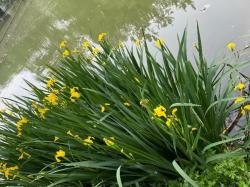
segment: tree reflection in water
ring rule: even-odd
[[[156,34],[155,30],[149,30],[149,27],[152,23],[158,27],[165,27],[173,22],[173,10],[177,8],[184,9],[188,6],[193,6],[192,0],[102,0],[38,0],[24,0],[24,2],[17,19],[13,22],[3,47],[0,44],[0,85],[2,85],[13,75],[18,73],[24,68],[29,68],[32,72],[41,73],[45,67],[43,64],[48,62],[53,63],[57,56],[55,52],[59,41],[64,38],[70,41],[72,46],[78,45],[75,41],[81,38],[86,37],[94,41],[97,41],[97,35],[102,32],[107,32],[114,42],[118,42],[118,40],[128,40],[132,36],[139,36],[143,27],[150,32]]]

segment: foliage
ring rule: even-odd
[[[9,7],[15,0],[0,0],[0,6],[5,6]]]
[[[240,158],[230,158],[216,162],[216,163],[211,165],[203,171],[201,173],[197,172],[190,174],[194,180],[198,181],[200,182],[198,182],[199,186],[203,187],[222,186],[229,186],[227,187],[233,186],[246,187],[250,185],[250,177],[249,162],[247,166],[246,159],[247,158],[242,158],[238,157]],[[190,186],[186,183],[184,184],[179,184],[179,186]]]
[[[247,163],[247,158],[238,157],[240,158],[229,158],[222,160],[217,161],[216,163],[210,164],[207,167],[204,171],[197,171],[189,173],[190,176],[197,181],[197,184],[201,187],[225,186],[229,186],[227,187],[233,186],[246,187],[250,185],[249,180],[250,176],[249,163],[249,159]],[[187,187],[192,186],[187,182],[180,182],[184,180],[178,179],[180,180],[175,180],[170,182],[169,186],[174,187]]]
[[[225,135],[226,120],[230,115],[244,111],[244,115],[248,116],[248,105],[249,97],[243,87],[240,93],[244,99],[239,102],[233,102],[235,93],[234,87],[237,81],[238,69],[249,63],[244,61],[240,64],[228,64],[226,60],[212,64],[208,64],[203,55],[200,35],[198,29],[198,41],[196,47],[198,54],[195,63],[191,63],[187,56],[186,47],[186,31],[179,40],[179,51],[176,58],[170,51],[161,39],[156,42],[161,54],[161,64],[150,52],[146,41],[136,40],[137,47],[129,50],[125,45],[113,46],[108,42],[106,33],[102,33],[99,37],[99,46],[85,42],[82,51],[79,49],[69,50],[66,40],[61,42],[60,47],[63,55],[59,67],[51,67],[51,78],[42,76],[41,80],[45,85],[41,88],[29,83],[33,95],[29,97],[18,97],[16,101],[6,103],[10,110],[1,113],[3,125],[0,126],[1,139],[0,143],[1,171],[5,180],[0,181],[1,184],[10,185],[16,184],[34,186],[53,186],[57,185],[74,186],[94,185],[99,186],[115,186],[117,181],[124,186],[136,185],[149,186],[162,186],[167,185],[169,180],[176,179],[188,168],[194,170],[205,170],[209,163],[225,158],[243,156],[248,154],[247,147],[239,147],[237,143],[239,139],[244,141],[249,137],[241,134],[234,138],[230,138]],[[225,147],[234,144],[230,152],[224,152]],[[231,79],[227,85],[222,85],[223,81]]]

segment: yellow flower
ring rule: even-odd
[[[199,130],[196,128],[192,128],[191,131],[193,132]]]
[[[50,110],[47,108],[40,108],[40,107],[37,109],[40,114],[40,117],[43,119],[45,119],[45,114]]]
[[[241,102],[245,100],[245,98],[243,97],[239,97],[235,99],[234,104],[240,103]]]
[[[24,117],[20,117],[22,118],[17,122],[17,125],[23,125],[28,123],[28,119]]]
[[[241,91],[245,89],[245,84],[241,82],[239,83],[235,86],[235,90],[240,90]]]
[[[110,106],[110,103],[104,103],[105,106]]]
[[[22,152],[18,159],[19,160],[23,160],[24,158],[24,154]]]
[[[166,125],[170,128],[172,125],[172,121],[169,117],[166,122]]]
[[[140,46],[141,44],[141,40],[140,39],[136,39],[134,42],[136,46]]]
[[[118,48],[123,48],[125,46],[123,42],[121,41],[119,41],[118,44]]]
[[[18,159],[18,160],[22,160],[26,158],[24,157],[29,158],[32,156],[30,154],[24,151],[23,151],[22,147],[21,149],[17,149],[21,154]]]
[[[107,146],[113,146],[115,144],[114,141],[115,140],[114,137],[110,137],[109,139],[107,138],[103,138],[103,140]]]
[[[80,141],[82,141],[82,140],[79,135],[75,135],[72,133],[71,132],[69,129],[67,132],[67,136],[68,135],[77,139]]]
[[[63,40],[64,41],[61,41],[59,46],[61,49],[66,48],[67,41]]]
[[[245,111],[242,107],[240,111],[242,116],[244,116],[246,113],[246,109]]]
[[[70,55],[70,51],[66,49],[65,51],[64,49],[63,56],[64,58],[69,56]]]
[[[73,103],[74,102],[80,98],[80,94],[78,88],[79,87],[74,87],[70,89],[70,95],[71,93],[70,99]]]
[[[3,173],[6,179],[8,180],[10,179],[8,178],[13,176],[14,179],[15,175],[13,175],[13,171],[18,170],[18,166],[7,167],[7,163],[0,163],[0,172]]]
[[[83,140],[83,144],[89,146],[92,144],[93,144],[94,137],[90,136],[89,136]]]
[[[101,107],[100,111],[103,112],[101,113],[105,112],[105,108],[102,104]]]
[[[155,43],[156,47],[161,48],[161,47],[165,42],[165,40],[163,39],[158,39],[158,41],[157,39]]]
[[[68,135],[73,136],[74,136],[69,129],[67,132]]]
[[[22,129],[18,127],[17,128],[17,136],[20,137],[22,136]]]
[[[60,150],[56,152],[55,157],[56,162],[60,162],[62,161],[58,158],[64,158],[65,156],[65,152],[62,150]]]
[[[132,105],[128,102],[124,102],[124,105],[128,107]]]
[[[59,137],[55,136],[54,138],[54,142],[58,141],[59,139]]]
[[[74,48],[72,52],[72,53],[76,54],[80,54],[80,51],[76,48]]]
[[[96,48],[93,48],[92,50],[92,54],[95,56],[99,54],[100,53],[100,49]]]
[[[50,104],[54,105],[58,105],[58,98],[56,94],[52,92],[52,94],[51,92],[48,96],[47,95],[44,99],[50,103]]]
[[[101,42],[102,42],[107,34],[108,33],[100,33],[98,37],[98,41]]]
[[[22,127],[28,123],[28,119],[24,117],[20,117],[22,118],[18,121],[17,122],[16,126],[17,128],[17,136],[19,136],[19,138],[22,134]]]
[[[231,42],[227,44],[227,48],[232,51],[236,48],[236,44],[232,42]]]
[[[249,111],[250,111],[250,104],[248,104],[244,106],[243,109]]]
[[[56,82],[57,81],[53,79],[49,79],[47,82],[47,87],[50,88],[54,87],[54,86]]]
[[[82,45],[82,49],[88,49],[86,48],[90,47],[90,42],[88,41],[84,41]]]
[[[157,107],[154,109],[154,115],[158,117],[165,117],[166,119],[166,108],[161,105]]]
[[[248,110],[249,112],[250,110],[250,104],[249,104],[245,105],[245,106],[241,108],[241,114],[244,116]]]
[[[140,104],[142,107],[146,107],[146,106],[149,102],[149,100],[147,99],[142,99],[140,100]]]
[[[172,113],[173,116],[176,116],[176,112],[179,110],[177,108],[173,108]]]

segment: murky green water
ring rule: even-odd
[[[181,33],[187,25],[189,37],[188,40],[189,53],[191,56],[194,51],[192,44],[196,39],[196,21],[199,22],[206,54],[209,59],[219,56],[224,56],[227,52],[225,47],[228,42],[233,41],[237,43],[238,48],[242,48],[250,43],[250,12],[249,10],[250,4],[249,0],[146,0],[55,0],[17,0],[15,9],[10,13],[11,15],[5,23],[0,30],[0,97],[10,97],[14,94],[21,95],[25,94],[22,88],[26,84],[21,80],[26,79],[36,83],[36,75],[46,72],[45,64],[50,63],[54,63],[58,56],[57,47],[60,40],[66,38],[72,47],[79,45],[81,41],[85,38],[95,41],[99,33],[106,31],[113,42],[126,41],[127,45],[131,45],[131,41],[136,37],[140,37],[141,29],[145,28],[147,34],[160,37],[165,39],[170,48],[176,51],[177,47],[176,35]],[[152,51],[157,52],[152,41]]]

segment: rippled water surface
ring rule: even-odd
[[[21,88],[26,87],[23,78],[36,83],[36,76],[46,71],[46,64],[51,64],[55,63],[58,56],[57,48],[58,44],[61,39],[67,39],[72,47],[79,45],[83,38],[87,38],[95,42],[97,37],[100,32],[106,32],[115,44],[120,40],[125,41],[127,45],[131,45],[133,39],[141,36],[141,32],[144,27],[149,41],[158,36],[165,39],[167,44],[173,51],[177,51],[177,33],[181,34],[186,26],[188,31],[188,46],[190,56],[195,52],[191,44],[196,41],[196,22],[198,21],[201,29],[204,46],[207,58],[210,59],[227,54],[225,47],[228,42],[232,41],[236,43],[239,49],[249,45],[250,41],[250,0],[244,0],[142,0],[54,0],[16,0],[5,19],[0,20],[0,97],[10,97],[14,94],[19,95],[25,95],[25,91]],[[151,43],[153,53],[158,53],[152,41]]]

